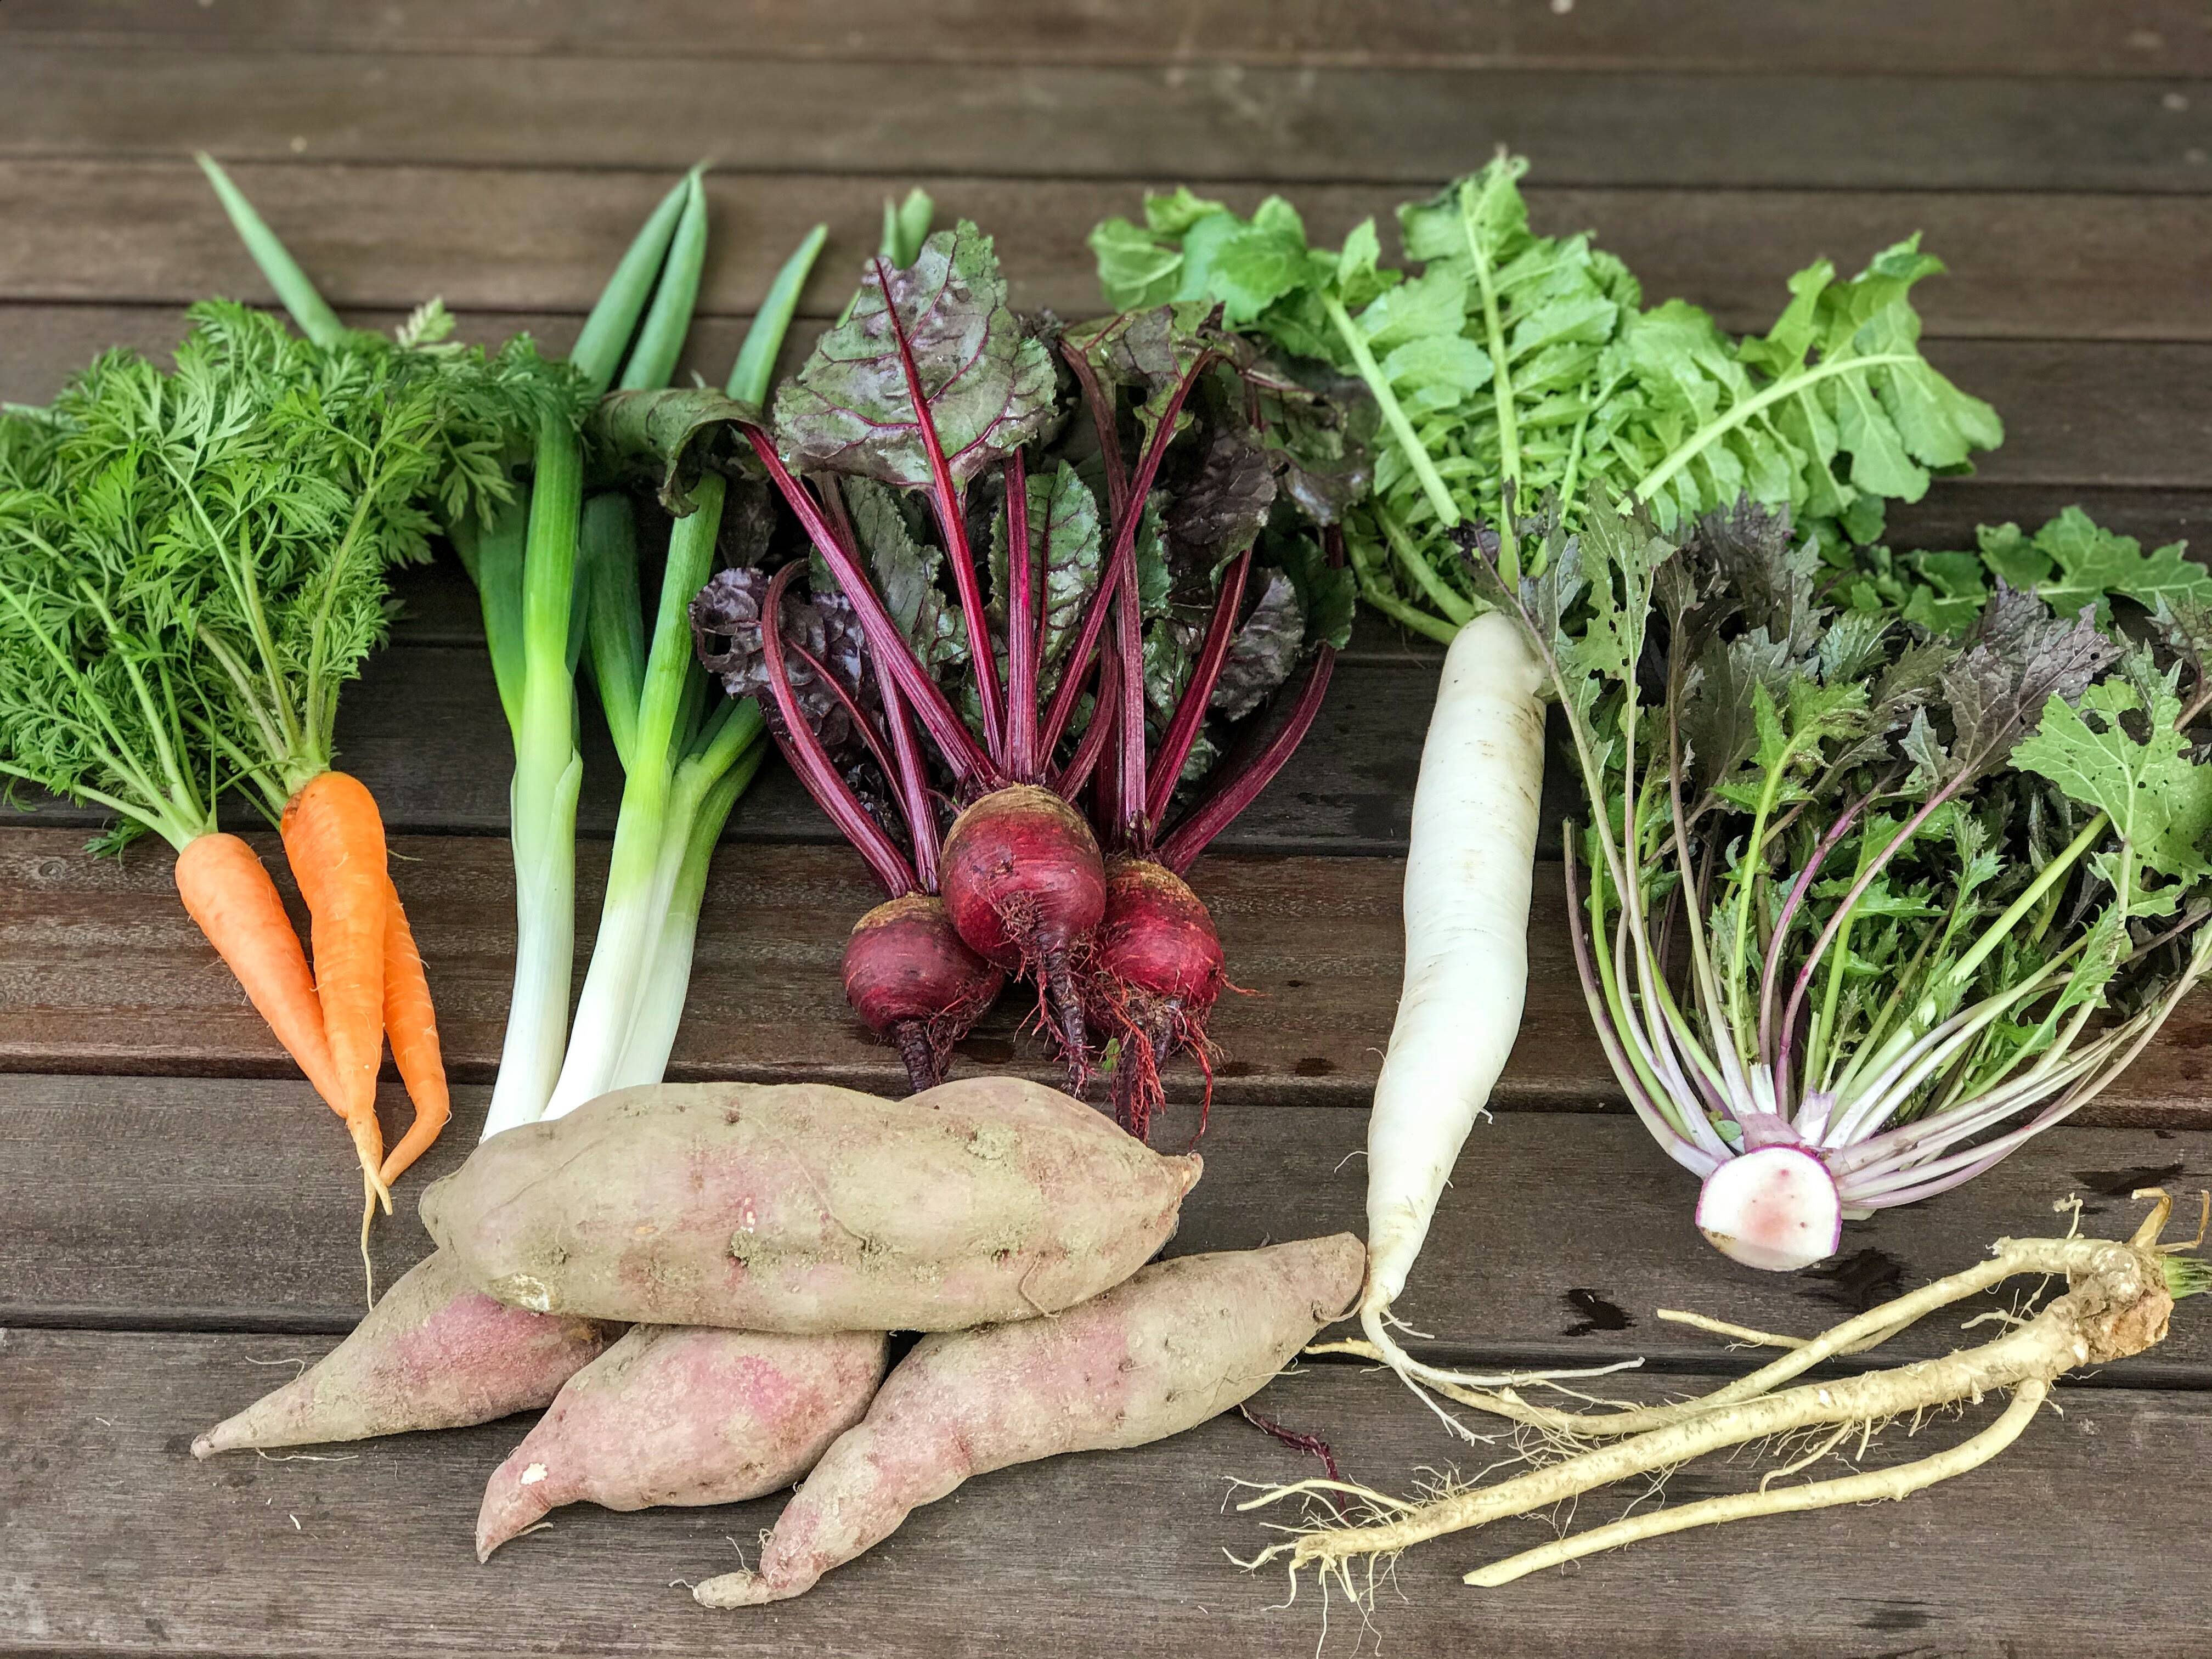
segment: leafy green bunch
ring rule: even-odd
[[[507,470],[538,422],[579,418],[568,380],[520,340],[493,354],[441,343],[451,320],[426,309],[397,342],[351,332],[328,347],[298,339],[275,317],[213,301],[191,308],[191,329],[167,371],[129,351],[103,354],[41,412],[13,414],[0,428],[0,763],[12,778],[106,805],[120,814],[119,838],[151,828],[179,844],[211,825],[214,800],[234,781],[246,781],[271,811],[330,761],[337,690],[384,636],[389,622],[388,567],[426,558],[438,520],[486,518],[514,493]]]
[[[2202,758],[2212,609],[2192,599],[2167,608],[2147,643],[2002,583],[1958,638],[1822,602],[1816,547],[1791,540],[1786,519],[1749,502],[1662,531],[1648,511],[1622,513],[1593,495],[1575,534],[1549,517],[1541,572],[1509,590],[1479,539],[1470,570],[1486,594],[1521,620],[1549,668],[1583,769],[1591,820],[1571,842],[1578,961],[1615,1073],[1662,1146],[1701,1176],[1747,1151],[1786,1145],[1819,1158],[1847,1212],[1908,1202],[1961,1182],[2091,1099],[2122,1071],[2212,961],[2212,766]]]
[[[1574,528],[1589,489],[1644,504],[1668,528],[1748,494],[1831,548],[1871,544],[1881,536],[1887,500],[1918,500],[1934,475],[1966,470],[1972,451],[1999,443],[2002,428],[1989,405],[1960,392],[1922,357],[1911,289],[1943,267],[1912,238],[1887,248],[1848,282],[1824,258],[1790,279],[1790,301],[1765,335],[1731,340],[1703,310],[1677,300],[1646,309],[1635,276],[1587,237],[1535,234],[1518,187],[1526,161],[1503,156],[1398,214],[1403,254],[1418,273],[1385,266],[1374,222],[1360,224],[1334,252],[1310,246],[1296,209],[1272,197],[1247,220],[1185,190],[1146,198],[1145,223],[1109,219],[1091,234],[1104,292],[1115,306],[1218,301],[1229,324],[1365,383],[1392,440],[1376,458],[1373,500],[1350,517],[1350,547],[1364,597],[1407,626],[1445,640],[1483,604],[1452,553],[1448,532],[1463,523],[1506,524],[1516,503],[1559,499]]]
[[[1016,529],[1009,492],[1019,487],[1037,623],[1033,692],[1052,703],[1101,601],[1119,532],[1133,537],[1146,722],[1155,744],[1165,737],[1193,684],[1229,571],[1249,566],[1231,600],[1233,628],[1180,777],[1194,782],[1212,769],[1219,734],[1261,710],[1314,651],[1347,638],[1354,596],[1349,572],[1332,568],[1314,534],[1365,486],[1367,454],[1361,434],[1323,393],[1261,360],[1245,340],[1221,328],[1218,305],[1154,306],[1068,328],[1013,313],[990,240],[966,222],[927,238],[908,265],[871,268],[852,307],[778,393],[772,419],[776,448],[812,483],[908,650],[957,709],[968,735],[995,760],[1012,719],[985,705],[985,686],[1017,702],[1007,631]],[[702,647],[734,695],[763,689],[765,672],[757,643],[763,578],[732,570],[701,597]],[[873,714],[878,693],[856,629],[842,670],[836,650],[821,665],[848,695],[799,700],[838,732],[852,726],[848,704]],[[839,579],[817,551],[810,585],[828,626],[840,629]],[[1061,726],[1040,715],[1039,727],[1071,742],[1086,732],[1095,701],[1086,691]],[[1140,501],[1131,498],[1152,450],[1155,465]],[[988,668],[977,665],[977,635],[988,639]]]
[[[1893,553],[1882,546],[1859,550],[1839,578],[1844,598],[1853,611],[1893,615],[1936,633],[1961,635],[1975,623],[1991,597],[1993,583],[2037,594],[2063,617],[2093,606],[2100,623],[2111,619],[2112,599],[2124,599],[2149,611],[2167,605],[2212,603],[2212,572],[2186,556],[2186,544],[2177,542],[2146,552],[2137,540],[2100,527],[2080,507],[2069,507],[2031,535],[2014,523],[1979,527],[1975,550]]]

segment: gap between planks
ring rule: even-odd
[[[1505,139],[1539,157],[1553,183],[1829,188],[2116,190],[2196,195],[2212,191],[2212,100],[2189,98],[2185,82],[1951,78],[1939,90],[1910,77],[1209,68],[1181,73],[1109,67],[941,65],[921,76],[904,64],[647,62],[613,58],[73,51],[31,44],[0,55],[0,95],[17,120],[0,149],[20,158],[169,154],[203,146],[233,158],[678,168],[720,149],[759,172],[830,173],[878,167],[950,173],[1002,172],[1098,178],[1151,174],[1200,179],[1322,179],[1426,185],[1471,166]]]
[[[520,55],[586,51],[596,56],[849,59],[870,52],[900,61],[1105,63],[1186,67],[1218,63],[1304,67],[1686,70],[1721,74],[1808,70],[1837,73],[2160,77],[2212,72],[2212,31],[2187,0],[2057,0],[2026,7],[2013,0],[1860,0],[1847,10],[1709,0],[1654,9],[1484,0],[1449,6],[1403,4],[1389,0],[1220,0],[1197,9],[1176,0],[1050,0],[1011,8],[979,8],[958,0],[814,0],[806,6],[750,7],[739,30],[721,0],[580,0],[518,11],[502,0],[442,0],[432,7],[331,7],[307,0],[230,0],[189,7],[170,0],[108,0],[91,19],[79,0],[12,0],[0,13],[0,39],[107,50],[148,45],[215,51],[459,52]]]

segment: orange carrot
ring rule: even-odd
[[[209,832],[186,843],[177,857],[173,878],[185,908],[247,994],[249,1000],[320,1095],[343,1115],[325,1031],[323,1012],[307,960],[273,881],[251,846],[235,835]]]
[[[385,941],[384,1025],[394,1059],[415,1110],[414,1121],[402,1140],[388,1153],[380,1169],[381,1180],[389,1187],[434,1142],[450,1116],[450,1100],[430,994],[423,965],[398,893],[387,880],[388,905]]]
[[[367,787],[346,774],[328,770],[311,779],[287,802],[280,826],[289,862],[311,916],[313,964],[340,1109],[352,1135],[368,1186],[388,1210],[390,1198],[380,1175],[384,1150],[375,1109],[376,1080],[383,1048],[386,936],[391,891],[380,815]]]

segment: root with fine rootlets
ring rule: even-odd
[[[1446,1487],[1412,1502],[1337,1481],[1309,1480],[1269,1489],[1238,1506],[1249,1511],[1294,1497],[1315,1501],[1305,1527],[1243,1565],[1286,1563],[1292,1577],[1309,1566],[1359,1598],[1353,1563],[1374,1564],[1419,1542],[1557,1505],[1615,1480],[1655,1476],[1707,1453],[1826,1430],[1811,1449],[1751,1492],[1635,1514],[1467,1572],[1464,1582],[1489,1588],[1539,1569],[1662,1534],[1720,1522],[1905,1496],[1980,1466],[2019,1438],[2064,1372],[2137,1354],[2163,1340],[2174,1299],[2212,1287],[2212,1267],[2182,1253],[2203,1243],[2160,1245],[2172,1200],[2155,1188],[2156,1206],[2133,1237],[2124,1242],[2074,1237],[2000,1240],[1989,1261],[1886,1304],[1802,1344],[1696,1317],[1680,1320],[1741,1340],[1789,1344],[1790,1352],[1757,1371],[1698,1399],[1579,1413],[1532,1404],[1514,1389],[1442,1389],[1449,1397],[1518,1422],[1567,1457],[1489,1484]],[[1936,1359],[1775,1390],[1817,1363],[1875,1346],[1929,1315],[2021,1274],[2065,1279],[2068,1289],[1986,1343]],[[1887,1420],[1980,1401],[1985,1394],[2008,1389],[2013,1397],[1996,1419],[1960,1444],[1913,1462],[1799,1485],[1777,1485],[1856,1433],[1862,1443]],[[1340,1497],[1360,1507],[1361,1521],[1323,1522]],[[1330,1343],[1308,1351],[1364,1352],[1366,1343]]]
[[[1189,1051],[1200,1069],[1204,1082],[1199,1120],[1189,1143],[1194,1147],[1208,1125],[1214,1078],[1212,1066],[1214,1047],[1206,1033],[1204,1016],[1191,1014],[1181,999],[1162,999],[1132,986],[1113,985],[1094,988],[1093,997],[1101,1000],[1106,1014],[1101,1022],[1117,1043],[1109,1086],[1116,1122],[1136,1139],[1148,1141],[1152,1118],[1165,1104],[1165,1087],[1159,1073],[1163,1065],[1181,1052]]]

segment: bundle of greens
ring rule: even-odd
[[[342,331],[325,344],[298,340],[276,319],[225,302],[198,306],[170,373],[125,351],[104,355],[40,414],[9,416],[0,458],[0,767],[9,777],[109,807],[118,815],[108,848],[151,830],[177,848],[179,895],[287,1048],[348,1126],[374,1199],[430,1143],[448,1113],[443,1070],[423,970],[386,868],[381,819],[366,789],[331,768],[337,697],[387,627],[387,568],[426,555],[430,509],[488,516],[511,493],[501,460],[546,425],[573,429],[579,404],[568,380],[520,340],[496,354],[419,343],[438,319],[423,313],[398,343]],[[313,973],[252,848],[216,830],[216,801],[234,787],[283,826],[288,858],[313,922]],[[409,1135],[386,1153],[374,1110],[374,1080],[387,1035],[417,1111]]]
[[[1316,713],[1334,650],[1349,632],[1352,586],[1299,522],[1328,524],[1364,482],[1362,449],[1334,407],[1222,330],[1212,305],[1151,307],[1064,331],[1013,314],[988,240],[967,223],[927,239],[908,267],[878,258],[848,314],[778,395],[771,431],[733,412],[770,480],[805,528],[814,556],[806,605],[788,599],[804,568],[724,573],[694,607],[702,654],[735,695],[763,694],[793,765],[891,895],[856,928],[845,965],[848,994],[867,1024],[898,1042],[917,1089],[940,1076],[947,1047],[995,993],[999,970],[1028,972],[1070,1063],[1083,1066],[1096,1028],[1124,1121],[1141,1132],[1158,1097],[1158,1063],[1179,1048],[1203,1055],[1205,1015],[1224,982],[1218,940],[1180,874],[1277,771]]]
[[[1577,957],[1594,1021],[1622,1089],[1662,1148],[1704,1180],[1698,1222],[1714,1245],[1747,1265],[1795,1269],[1832,1254],[1842,1217],[1914,1201],[1963,1182],[2096,1097],[2134,1059],[2212,961],[2212,767],[2201,760],[2212,607],[2187,598],[2161,610],[2148,643],[2100,625],[2089,602],[2071,617],[2002,581],[1960,640],[1821,604],[1818,552],[1809,539],[1793,545],[1786,517],[1749,502],[1662,532],[1643,509],[1622,515],[1594,490],[1575,536],[1551,519],[1541,574],[1507,586],[1496,537],[1471,536],[1470,574],[1525,631],[1563,707],[1591,805],[1590,823],[1568,841]]]
[[[1414,1362],[1389,1336],[1390,1316],[1454,1165],[1510,1053],[1525,998],[1528,909],[1543,762],[1542,665],[1469,574],[1455,538],[1470,524],[1498,527],[1506,583],[1540,569],[1545,538],[1525,544],[1516,517],[1543,499],[1565,501],[1571,529],[1589,487],[1644,503],[1667,526],[1734,501],[1741,493],[1787,509],[1837,556],[1879,535],[1887,497],[1910,500],[2002,435],[1989,407],[1958,391],[1921,357],[1911,288],[1941,266],[1910,240],[1886,250],[1849,283],[1822,259],[1790,280],[1791,300],[1766,336],[1733,342],[1703,312],[1678,300],[1646,310],[1635,277],[1586,237],[1534,234],[1517,186],[1526,163],[1504,156],[1398,213],[1404,250],[1418,275],[1387,266],[1371,221],[1333,252],[1310,247],[1297,210],[1271,198],[1247,221],[1185,190],[1147,198],[1144,225],[1114,219],[1092,233],[1103,283],[1113,304],[1218,300],[1229,320],[1293,355],[1310,378],[1346,377],[1365,386],[1385,429],[1371,499],[1346,515],[1346,538],[1363,599],[1403,626],[1449,645],[1416,790],[1407,862],[1405,988],[1370,1119],[1368,1220],[1372,1266],[1359,1315],[1371,1344],[1406,1377],[1465,1382]]]
[[[585,488],[609,484],[628,451],[686,441],[656,424],[640,434],[622,415],[600,420],[588,445],[576,419],[538,425],[534,447],[500,453],[463,442],[448,446],[441,521],[479,589],[494,675],[517,753],[510,812],[517,872],[518,943],[514,993],[486,1133],[568,1109],[612,1088],[660,1080],[680,1023],[712,848],[763,757],[759,709],[750,702],[709,706],[709,686],[690,669],[687,601],[710,569],[722,518],[721,480],[708,479],[693,497],[662,493],[677,514],[649,633],[642,604],[642,550],[633,502],[621,487]],[[573,348],[563,382],[586,399],[611,391],[626,412],[671,380],[692,318],[707,247],[707,204],[697,168],[666,194],[625,253]],[[568,1012],[574,937],[574,817],[581,777],[574,678],[587,661],[626,778],[598,940],[572,1029]],[[217,166],[203,163],[255,259],[304,331],[337,337],[345,331],[303,271]],[[732,374],[732,395],[763,396],[805,279],[826,234],[818,226],[788,261],[764,300]],[[458,349],[440,343],[451,322],[434,302],[404,342],[425,362]],[[471,511],[463,480],[495,489],[496,510]],[[910,198],[901,226],[927,204]],[[526,465],[529,483],[508,483]]]
[[[1917,501],[1935,475],[1966,470],[1971,453],[2001,442],[2002,425],[1987,404],[1960,392],[1923,358],[1909,290],[1943,266],[1911,238],[1883,251],[1848,283],[1823,258],[1790,279],[1790,301],[1765,336],[1731,341],[1703,311],[1678,299],[1643,310],[1641,287],[1622,263],[1582,236],[1536,236],[1517,186],[1528,163],[1503,154],[1485,168],[1399,210],[1401,239],[1418,276],[1385,266],[1372,221],[1358,227],[1336,252],[1310,248],[1296,209],[1271,198],[1247,221],[1185,190],[1146,198],[1145,224],[1109,219],[1091,235],[1109,302],[1126,307],[1198,298],[1221,301],[1229,323],[1365,383],[1394,441],[1377,458],[1374,500],[1352,517],[1346,535],[1364,598],[1407,627],[1446,641],[1483,606],[1445,534],[1464,520],[1494,526],[1547,495],[1564,501],[1572,530],[1588,486],[1649,504],[1662,528],[1735,501],[1740,494],[1791,511],[1795,523],[1825,545],[1868,545],[1881,536],[1887,499]]]
[[[1931,631],[1954,636],[1964,635],[1981,616],[1996,583],[2039,595],[2060,616],[2075,616],[2086,606],[2094,606],[2100,623],[2111,619],[2112,599],[2124,599],[2148,611],[2166,605],[2212,603],[2212,571],[2186,557],[2186,544],[2178,542],[2145,552],[2138,541],[2097,526],[2081,508],[2071,506],[2030,535],[2015,524],[1979,526],[1973,551],[1931,550],[1896,553],[1880,546],[1855,550],[1849,562],[1826,572],[1826,584],[1851,611],[1890,615]]]

